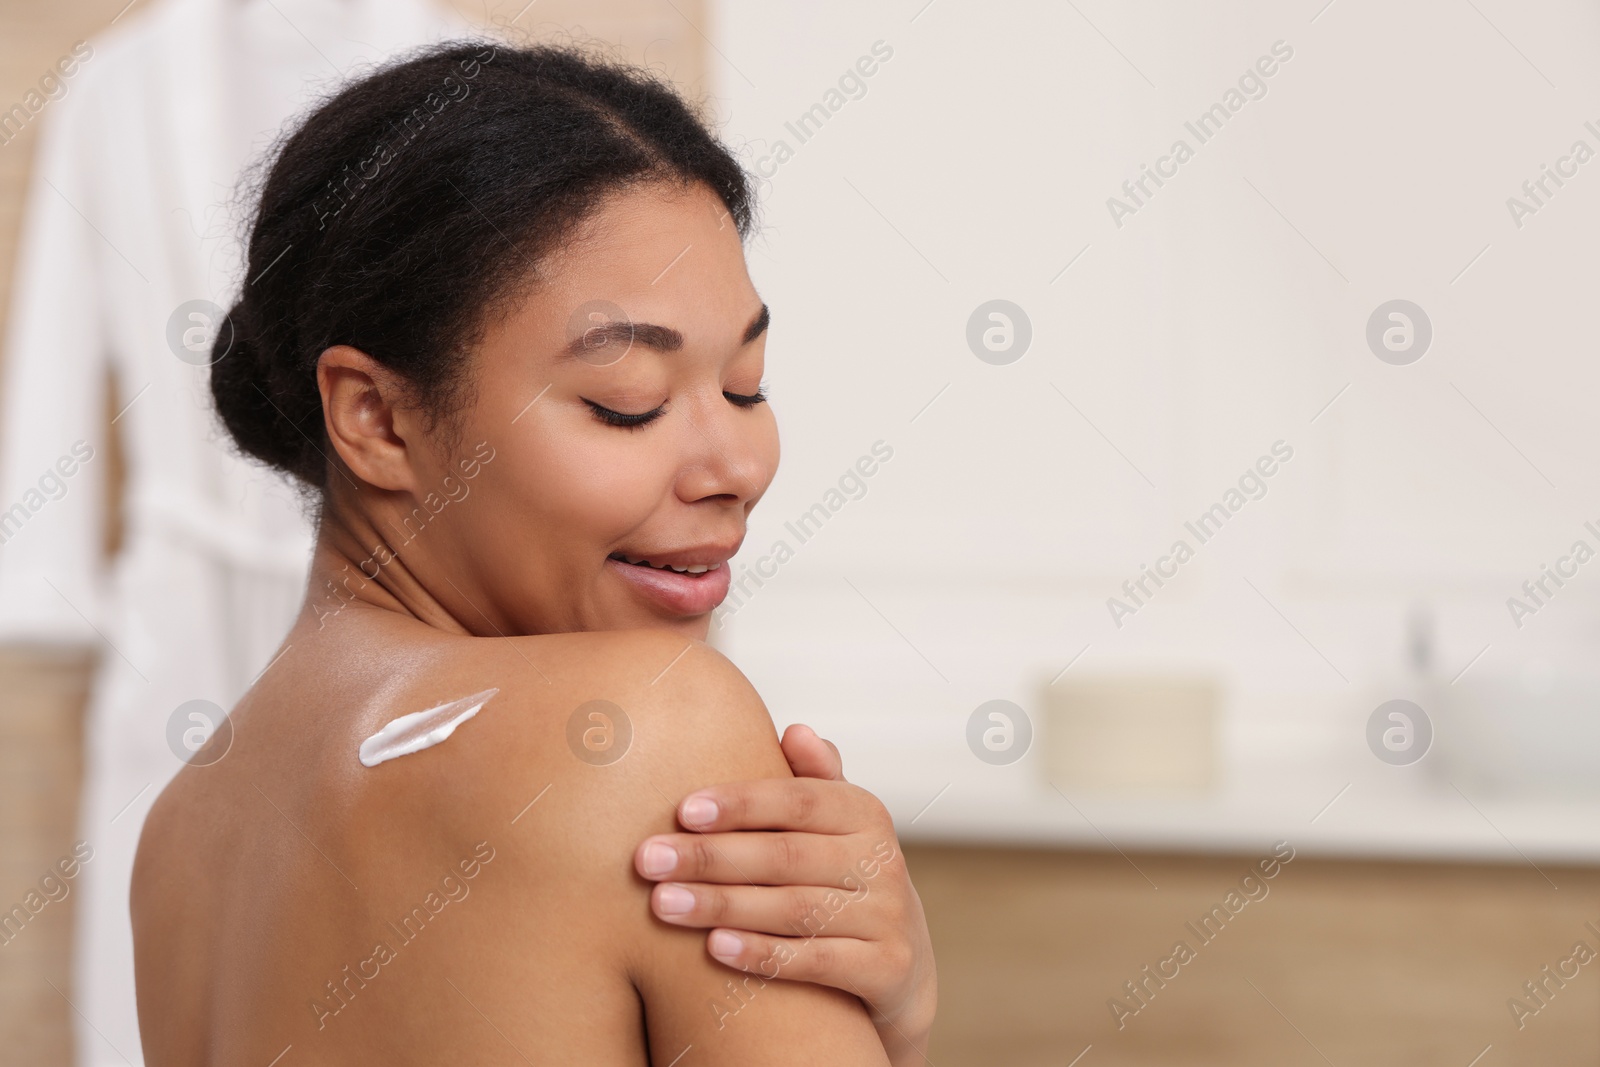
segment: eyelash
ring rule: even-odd
[[[628,414],[617,412],[585,399],[584,401],[601,421],[609,425],[630,429],[639,429],[660,417],[666,411],[665,404],[646,413]],[[747,395],[735,394],[724,391],[723,396],[740,408],[748,408],[764,402],[768,399],[763,385],[755,394]]]

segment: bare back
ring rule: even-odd
[[[213,1063],[313,1063],[568,1062],[647,1063],[671,1046],[697,1046],[702,1064],[788,1041],[793,1062],[860,1062],[884,1062],[866,1014],[855,999],[815,986],[750,979],[709,960],[701,932],[667,927],[648,914],[648,887],[631,870],[632,846],[646,834],[674,830],[673,806],[689,789],[735,778],[787,774],[769,721],[704,705],[738,703],[725,661],[708,647],[662,630],[495,639],[450,636],[388,611],[361,609],[290,635],[289,649],[234,710],[231,749],[214,765],[185,767],[150,811],[135,867],[133,897],[140,1023],[151,1067]],[[500,692],[435,746],[367,768],[356,758],[360,743],[394,718],[494,687]],[[575,711],[595,699],[624,708],[616,750],[587,748],[568,730]],[[732,1023],[724,1007],[730,990],[754,1000]],[[817,1041],[817,1022],[832,1021],[834,1035]]]

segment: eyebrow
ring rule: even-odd
[[[684,342],[683,334],[672,328],[643,322],[612,321],[590,327],[566,345],[562,351],[562,360],[576,358],[585,353],[617,342],[640,346],[660,352],[670,352],[682,349]],[[770,324],[770,311],[765,303],[744,332],[740,345],[747,345],[766,332]]]

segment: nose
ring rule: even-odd
[[[778,456],[777,430],[770,414],[762,409],[740,409],[725,399],[718,391],[679,408],[684,414],[681,437],[684,457],[675,486],[680,499],[688,503],[712,500],[727,505],[751,506],[764,494],[775,473]]]

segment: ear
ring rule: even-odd
[[[414,491],[420,483],[416,465],[424,439],[419,419],[414,418],[403,378],[365,353],[349,345],[336,345],[325,350],[318,359],[317,378],[322,400],[327,437],[338,456],[357,477],[380,490]]]

